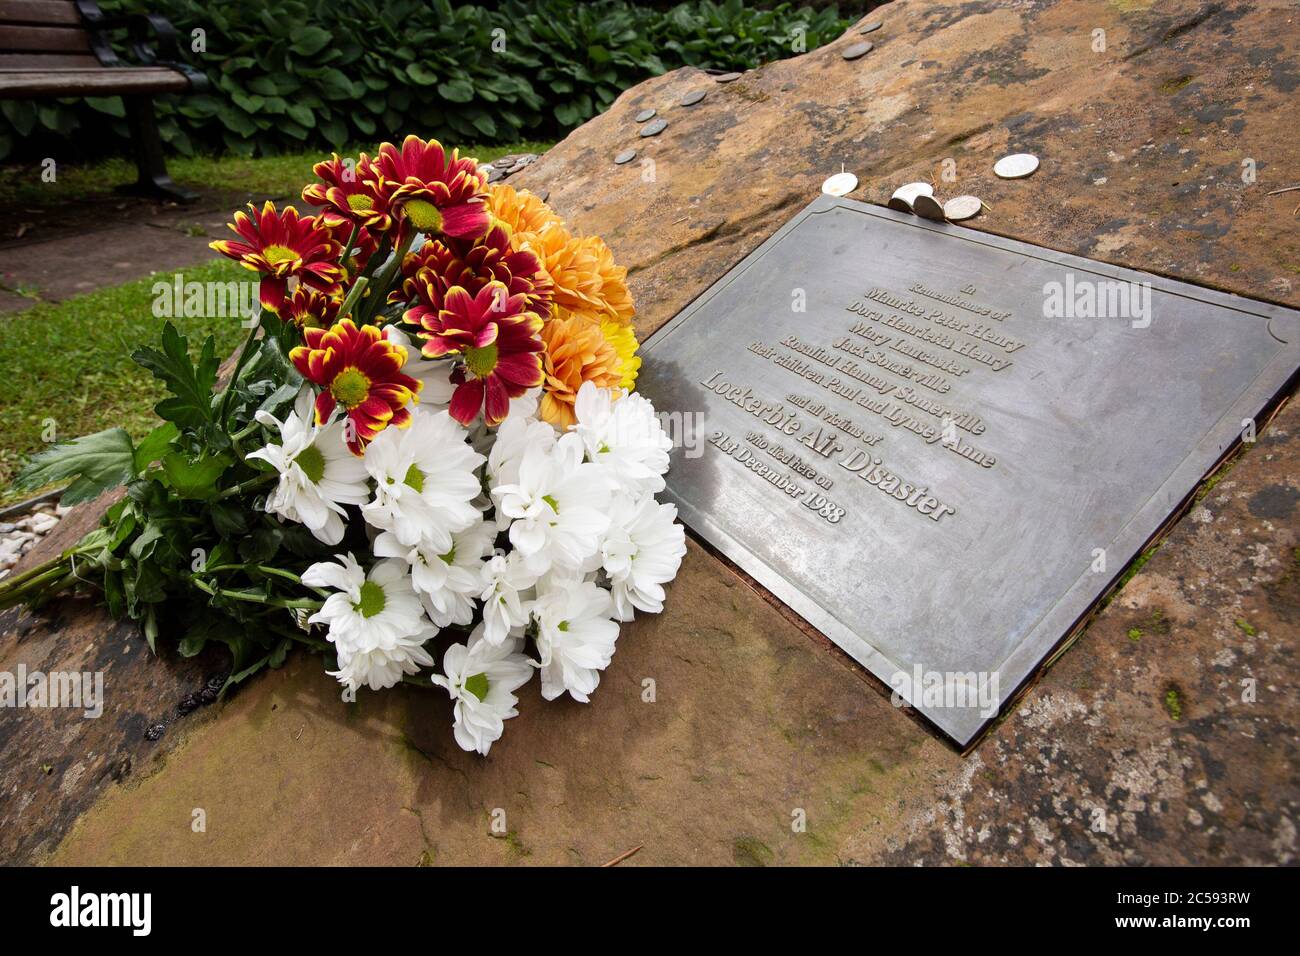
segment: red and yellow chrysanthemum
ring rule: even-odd
[[[488,230],[490,219],[486,204],[486,182],[473,159],[459,157],[458,150],[453,150],[449,158],[441,144],[434,140],[426,142],[411,134],[404,140],[400,151],[389,142],[381,146],[374,163],[375,176],[370,183],[398,221],[401,233],[409,229],[428,234],[467,239],[482,235]]]
[[[337,217],[349,223],[362,226],[374,233],[383,234],[391,230],[393,223],[388,202],[378,184],[380,176],[374,163],[366,153],[361,153],[355,162],[342,159],[335,153],[330,160],[315,164],[313,171],[322,182],[310,184],[304,188],[302,194],[304,201],[323,208],[325,218]]]
[[[497,425],[508,415],[510,399],[522,396],[527,389],[541,384],[542,317],[528,310],[524,294],[511,295],[503,282],[491,281],[473,295],[459,286],[446,291],[441,311],[422,315],[420,338],[426,340],[421,353],[428,358],[456,357],[459,361],[451,377],[455,388],[449,410],[452,417],[468,426],[482,409],[488,425]]]
[[[344,250],[328,224],[314,216],[300,217],[292,205],[279,212],[269,200],[260,211],[250,204],[251,216],[241,211],[234,214],[234,222],[228,225],[243,241],[221,240],[211,242],[210,247],[222,254],[238,261],[246,268],[263,273],[259,293],[263,307],[278,314],[286,299],[289,279],[295,277],[303,284],[327,294],[338,294],[343,273],[339,260]]]
[[[342,303],[342,298],[338,296],[330,296],[300,284],[287,298],[279,313],[280,317],[286,321],[291,321],[300,328],[328,328],[335,323]]]
[[[404,282],[390,294],[389,302],[415,302],[405,315],[404,322],[419,326],[425,313],[435,313],[442,308],[446,291],[458,286],[475,296],[488,282],[497,281],[505,285],[510,295],[524,295],[527,309],[545,318],[549,314],[551,294],[549,283],[545,283],[538,258],[531,251],[512,248],[508,229],[498,223],[484,237],[471,243],[454,240],[431,240],[406,258],[402,267]]]
[[[290,350],[290,360],[305,379],[321,387],[315,405],[317,424],[325,424],[340,405],[351,424],[348,433],[348,448],[359,456],[369,441],[388,426],[405,427],[410,421],[409,404],[417,401],[423,383],[401,371],[407,359],[406,349],[385,339],[385,333],[375,326],[357,327],[349,318],[327,329],[305,328],[302,333],[306,344]]]

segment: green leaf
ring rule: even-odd
[[[311,127],[314,123],[314,116],[312,110],[308,107],[300,103],[297,103],[287,106],[287,114],[297,123],[304,127]]]
[[[292,45],[293,51],[303,56],[312,56],[325,47],[330,41],[332,37],[330,32],[318,26],[308,26],[297,33],[295,41]]]
[[[472,101],[475,93],[474,86],[467,80],[463,78],[458,78],[438,84],[438,93],[446,100],[456,103],[466,103]]]
[[[134,449],[129,435],[123,428],[113,428],[56,445],[35,455],[19,473],[14,482],[17,491],[31,490],[71,478],[77,478],[63,494],[62,503],[69,505],[93,499],[105,491],[127,482],[135,476]]]
[[[134,454],[134,466],[137,474],[145,470],[149,465],[163,457],[173,441],[180,433],[178,428],[174,423],[164,422],[149,433],[136,448]]]
[[[142,348],[133,353],[132,359],[163,382],[173,397],[162,400],[155,407],[155,411],[162,419],[175,423],[184,429],[196,429],[212,422],[212,390],[215,384],[219,363],[215,353],[215,339],[210,335],[204,343],[197,366],[191,361],[188,351],[188,339],[180,334],[172,323],[167,322],[162,333],[162,350]]]
[[[179,497],[189,499],[211,499],[217,494],[216,482],[233,460],[225,454],[211,455],[206,453],[194,459],[182,452],[177,451],[166,455],[162,460],[163,470],[172,488]]]
[[[405,72],[412,82],[422,86],[430,86],[436,83],[438,79],[437,74],[419,62],[414,62],[407,65]]]

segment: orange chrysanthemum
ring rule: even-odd
[[[554,301],[558,306],[583,315],[593,322],[598,322],[603,315],[623,324],[629,324],[634,311],[631,297],[626,285],[626,269],[615,266],[611,251],[599,237],[574,237],[560,225],[553,224],[539,233],[526,235],[521,245],[538,256],[553,288]]]
[[[558,216],[536,195],[525,189],[517,191],[506,183],[490,186],[488,201],[489,210],[493,217],[508,226],[512,233],[520,235],[538,233],[553,223],[563,225]]]
[[[599,296],[603,306],[604,313],[620,324],[626,325],[630,324],[635,311],[633,301],[626,283],[627,268],[616,266],[612,252],[603,240],[596,235],[581,240],[585,246],[595,257],[600,281],[600,289]]]
[[[585,317],[557,309],[540,331],[546,349],[543,353],[543,394],[539,408],[540,417],[559,428],[566,429],[576,423],[574,404],[579,389],[584,382],[590,381],[602,388],[618,388],[621,384],[623,363],[615,346],[602,333],[600,326]]]

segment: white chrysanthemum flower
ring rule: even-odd
[[[452,535],[452,549],[442,553],[423,545],[407,546],[402,544],[392,532],[381,532],[371,546],[376,557],[402,558],[411,566],[412,583],[427,613],[436,626],[467,625],[472,621],[475,604],[484,587],[481,575],[485,557],[491,552],[496,534],[494,526],[486,521],[481,520],[468,528]]]
[[[602,511],[608,504],[610,489],[608,474],[599,466],[583,461],[583,446],[577,435],[569,434],[558,439],[549,451],[541,444],[531,444],[523,454],[516,483],[498,485],[491,490],[500,514],[511,520],[509,531],[511,544],[525,559],[531,571],[539,575],[555,567],[577,571],[598,551],[601,538],[608,526],[608,518]]]
[[[446,689],[454,701],[454,736],[461,749],[486,755],[492,743],[502,736],[505,720],[517,716],[515,691],[529,680],[535,668],[532,662],[519,651],[521,641],[511,640],[498,646],[482,639],[482,625],[471,634],[468,644],[453,644],[446,651],[443,661],[444,675],[432,675],[433,683]]]
[[[659,492],[665,487],[664,475],[668,469],[672,442],[663,429],[652,404],[640,395],[600,388],[587,381],[580,388],[575,401],[576,424],[572,430],[582,438],[588,460],[609,467],[621,486],[633,492]]]
[[[529,608],[538,628],[536,640],[541,659],[540,663],[543,698],[552,700],[567,692],[576,700],[586,703],[599,682],[600,672],[608,666],[614,652],[620,625],[611,619],[613,608],[610,593],[591,582],[574,580],[550,580],[539,587],[539,595]]]
[[[375,499],[362,508],[363,517],[375,528],[392,532],[403,545],[423,544],[440,554],[452,548],[452,535],[473,525],[482,516],[472,503],[482,489],[476,470],[485,460],[466,443],[464,430],[446,411],[432,412],[416,407],[409,427],[384,429],[367,447],[363,462],[376,481]]]
[[[602,545],[603,568],[609,577],[614,608],[618,620],[633,620],[633,608],[654,614],[661,612],[665,595],[663,585],[675,578],[686,550],[684,528],[676,522],[677,510],[675,504],[658,504],[650,494],[640,498],[616,494],[610,510],[610,527]]]
[[[268,462],[279,472],[279,482],[266,501],[266,510],[288,520],[303,524],[320,540],[329,545],[340,543],[345,530],[343,504],[364,504],[369,497],[368,474],[362,461],[349,451],[344,440],[344,421],[340,419],[322,428],[315,424],[312,406],[313,394],[309,388],[303,388],[293,408],[282,422],[260,410],[256,416],[257,422],[279,431],[281,444],[268,444],[246,456]]]
[[[368,573],[350,553],[336,555],[337,561],[320,561],[303,571],[303,583],[315,588],[333,588],[334,592],[307,622],[313,624],[325,624],[329,629],[329,639],[339,653],[339,663],[356,653],[379,648],[394,648],[428,626],[420,601],[411,585],[411,576],[405,562],[380,560]]]
[[[411,675],[418,673],[420,666],[432,666],[434,662],[424,645],[438,634],[438,628],[425,621],[419,630],[387,644],[360,649],[351,654],[338,656],[339,670],[326,672],[354,691],[364,685],[376,690],[396,686],[404,674]]]
[[[484,639],[496,646],[521,632],[528,619],[528,610],[524,602],[531,596],[527,593],[534,586],[537,576],[529,571],[520,554],[512,552],[508,555],[496,554],[482,566],[480,597],[483,603]]]
[[[386,339],[406,349],[407,359],[401,371],[422,382],[423,386],[419,396],[419,407],[435,410],[448,407],[455,387],[449,379],[455,363],[448,360],[434,360],[422,358],[420,344],[396,326],[390,325],[386,327]]]
[[[495,440],[488,454],[487,471],[490,487],[495,488],[502,485],[512,485],[518,482],[519,468],[525,453],[530,447],[538,447],[549,454],[557,439],[555,429],[547,423],[511,415],[495,431]],[[499,527],[503,529],[508,526],[510,519],[498,512],[497,518]]]

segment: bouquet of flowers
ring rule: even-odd
[[[322,651],[348,700],[363,686],[376,690],[407,682],[444,688],[454,702],[454,736],[460,747],[486,754],[516,710],[516,691],[538,671],[543,698],[588,701],[615,649],[620,623],[659,610],[686,548],[674,505],[657,503],[672,447],[650,402],[632,392],[640,365],[625,274],[600,238],[575,236],[538,196],[500,184],[489,188],[475,161],[410,135],[400,147],[319,163],[302,197],[322,211],[313,217],[271,204],[234,215],[234,238],[211,245],[260,275],[260,311],[222,386],[212,337],[196,349],[168,322],[157,345],[133,354],[169,392],[154,408],[162,422],[137,444],[120,427],[82,437],[35,455],[17,481],[27,489],[71,479],[63,502],[85,501],[125,484],[98,528],[60,556],[0,583],[0,607],[40,603],[59,591],[85,586],[98,589],[112,614],[137,620],[152,649],[164,632],[189,657],[214,640],[228,645],[234,662],[226,687],[282,662],[294,642]]]

